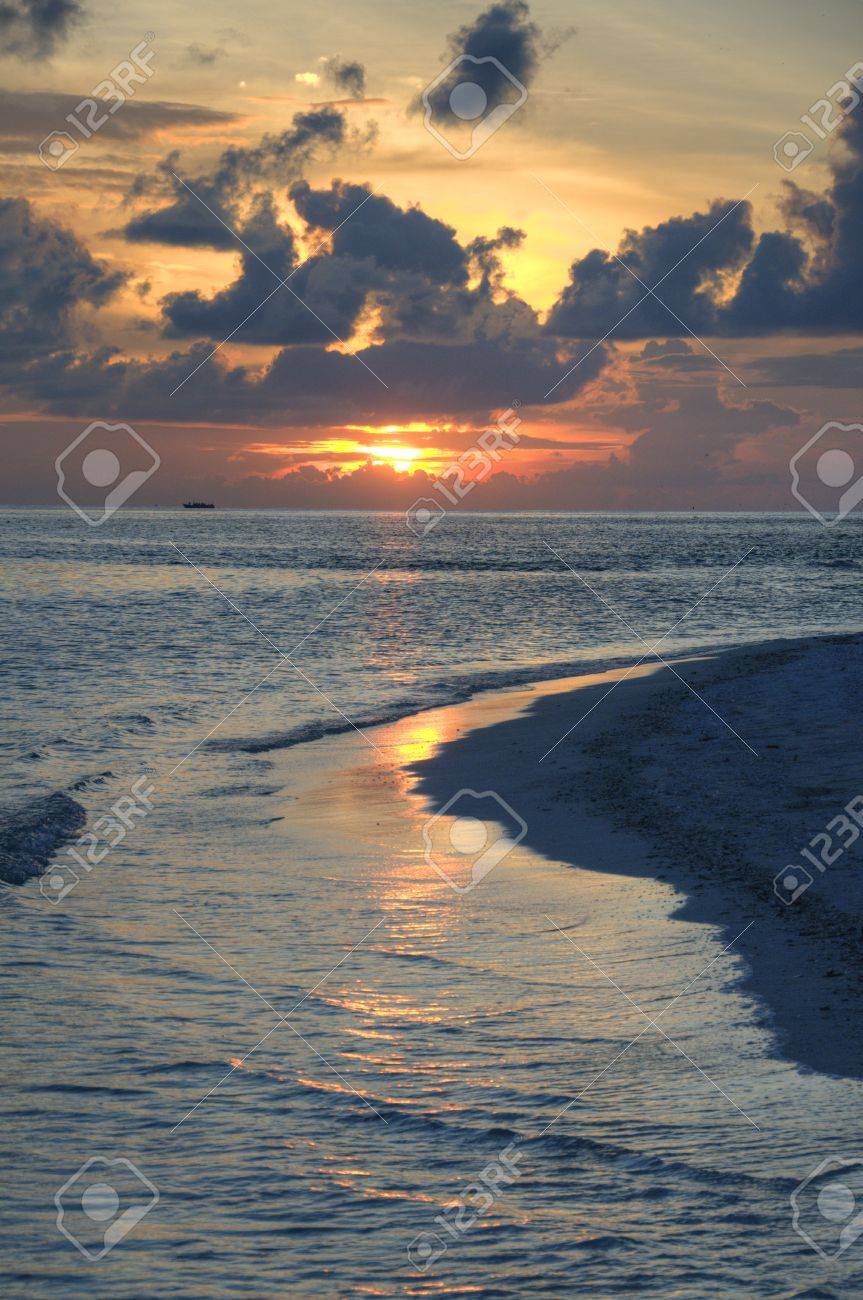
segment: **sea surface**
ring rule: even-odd
[[[851,1156],[859,1142],[860,1087],[777,1061],[760,1009],[738,990],[741,967],[706,928],[670,918],[677,900],[665,885],[592,875],[521,853],[471,896],[457,896],[425,867],[421,829],[428,815],[407,768],[448,738],[454,706],[480,691],[636,661],[661,640],[659,654],[861,627],[862,525],[852,517],[829,529],[804,515],[453,515],[419,539],[397,514],[124,510],[99,529],[60,509],[0,512],[4,724],[0,741],[0,852],[5,868],[37,855],[68,866],[64,838],[95,827],[122,798],[137,803],[126,833],[59,898],[37,880],[0,891],[2,1030],[7,1071],[0,1121],[7,1188],[0,1216],[8,1295],[201,1296],[318,1295],[846,1296],[863,1294],[850,1250],[829,1266],[792,1231],[789,1196],[825,1146]],[[55,1194],[92,1157],[131,1161],[117,1214],[142,1202],[137,1170],[158,1189],[158,1205],[95,1263],[58,1231]],[[549,915],[570,926],[639,1003],[657,1012],[710,963],[710,974],[663,1021],[733,1104],[661,1039],[620,1052],[644,1025],[639,1013],[552,931]],[[518,1173],[489,1204],[477,1177],[505,1151],[516,1152]],[[454,1229],[435,1219],[460,1194],[472,1208]],[[101,1242],[98,1214],[70,1230]]]

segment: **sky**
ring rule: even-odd
[[[0,7],[0,153],[0,436],[5,504],[56,503],[58,455],[73,483],[91,438],[109,439],[125,472],[145,471],[134,505],[174,505],[191,495],[226,506],[402,509],[453,481],[473,484],[464,506],[482,509],[791,509],[789,461],[826,423],[860,421],[863,348],[863,111],[853,79],[863,80],[863,29],[859,1],[619,0],[614,6],[573,2],[415,5],[407,0],[282,6],[269,1],[106,4],[98,0],[4,0]],[[474,448],[505,411],[517,412],[518,430],[486,458]],[[85,435],[93,421],[121,427]]]

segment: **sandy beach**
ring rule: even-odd
[[[213,750],[191,765],[116,855],[52,909],[33,882],[4,893],[14,917],[4,974],[12,1036],[35,1020],[40,1038],[20,1056],[29,1091],[5,1114],[6,1154],[36,1137],[39,1159],[24,1171],[5,1225],[16,1245],[15,1276],[27,1278],[29,1254],[54,1241],[43,1203],[87,1148],[106,1134],[162,1192],[161,1204],[117,1254],[113,1293],[132,1300],[146,1269],[167,1293],[179,1258],[199,1295],[241,1269],[267,1231],[261,1291],[318,1294],[459,1295],[468,1275],[502,1296],[567,1294],[576,1273],[583,1293],[718,1295],[851,1294],[826,1284],[821,1262],[792,1230],[788,1196],[826,1151],[854,1151],[860,1088],[846,996],[852,971],[812,921],[816,901],[848,935],[828,871],[790,908],[773,895],[772,876],[833,815],[828,781],[847,803],[838,733],[843,693],[855,697],[857,641],[826,639],[674,663],[759,754],[756,758],[665,668],[649,665],[481,693],[464,702],[262,754]],[[424,842],[430,821],[461,787],[497,790],[527,822],[527,835],[470,893],[457,893],[429,863]],[[518,1178],[469,1232],[450,1234],[439,1218],[502,1150],[518,1151]],[[820,691],[818,758],[805,749],[791,699]],[[91,1273],[56,1248],[51,1285],[83,1295]],[[37,947],[50,952],[51,1014],[27,963]],[[761,835],[767,771],[779,798],[792,768],[801,774]],[[795,1013],[825,1056],[810,1063],[793,1031]],[[698,856],[682,846],[708,828],[721,847]],[[852,1251],[834,1274],[841,1288],[860,1283]],[[219,1253],[205,1249],[214,1215],[225,1235]],[[800,758],[768,748],[794,733]],[[737,828],[749,855],[731,855],[726,838]],[[593,711],[540,763],[539,759],[589,708]],[[641,758],[648,741],[663,779]],[[823,801],[800,788],[819,781]]]
[[[62,518],[8,519],[8,598],[34,573],[33,549],[47,550],[21,629],[14,725],[6,740],[9,797],[0,842],[4,1015],[17,1081],[0,1103],[1,1154],[16,1171],[14,1194],[0,1208],[14,1295],[213,1296],[253,1281],[255,1295],[569,1295],[744,1296],[851,1295],[863,1282],[854,1250],[829,1268],[793,1228],[790,1195],[826,1157],[854,1159],[863,1086],[855,1047],[858,769],[853,723],[860,687],[858,616],[857,570],[803,562],[799,524],[780,520],[562,519],[464,520],[421,550],[395,517],[246,516],[176,517],[180,546],[233,604],[188,564],[161,562],[159,512],[123,516],[124,565],[112,540],[75,552]],[[104,1266],[83,1259],[58,1228],[55,1197],[92,1156],[125,1158],[161,1195]],[[478,865],[452,800],[469,791],[497,791],[524,829],[512,849],[489,823],[495,859],[468,893],[451,886]],[[596,582],[640,630],[667,638],[669,665],[638,661],[644,645],[541,544],[545,534],[604,573]],[[488,1208],[476,1181],[509,1153],[517,1169]],[[812,881],[793,903],[776,896],[773,879],[792,865]],[[80,1204],[73,1226],[98,1246],[101,1226]],[[730,568],[757,541],[759,563]],[[300,647],[293,667],[273,647]],[[385,541],[390,567],[373,573]]]
[[[781,1052],[801,1066],[858,1078],[863,1070],[863,1005],[860,998],[861,843],[859,838],[863,761],[857,738],[856,702],[863,698],[863,639],[841,636],[775,642],[709,657],[601,674],[538,688],[534,701],[510,720],[472,732],[417,767],[421,790],[434,802],[482,773],[483,784],[501,795],[527,822],[526,842],[542,855],[587,870],[655,877],[681,893],[679,916],[717,927],[750,968],[746,984],[757,995]],[[824,853],[820,868],[800,853],[821,833],[809,852]]]

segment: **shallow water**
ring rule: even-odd
[[[204,746],[212,764],[216,750],[288,744],[465,697],[472,687],[558,676],[591,664],[638,656],[671,629],[661,651],[859,626],[863,527],[856,516],[829,530],[806,515],[467,515],[448,517],[424,539],[413,537],[401,514],[121,511],[104,528],[87,528],[68,509],[0,511],[0,595],[9,632],[4,658],[8,718],[0,750],[5,795],[55,791],[110,771],[120,776],[175,754],[175,762],[217,727]]]
[[[92,823],[145,770],[155,788],[152,811],[55,907],[32,882],[1,899],[4,1036],[13,1077],[2,1104],[2,1148],[12,1174],[0,1218],[12,1295],[594,1295],[859,1295],[861,1275],[851,1249],[830,1269],[792,1231],[788,1196],[820,1150],[856,1153],[861,1087],[776,1062],[759,1008],[736,988],[742,967],[707,928],[669,919],[676,900],[666,885],[575,871],[517,848],[475,893],[459,897],[425,866],[421,831],[428,812],[405,769],[462,728],[489,719],[478,705],[420,713],[369,731],[364,720],[453,698],[502,670],[542,676],[576,663],[642,654],[644,647],[543,546],[546,538],[650,641],[661,635],[752,545],[756,549],[665,643],[677,647],[859,625],[860,528],[829,531],[795,518],[460,517],[417,543],[397,516],[124,514],[93,536],[59,512],[9,512],[3,517],[4,599],[14,627],[8,664],[13,715],[3,741],[11,801],[71,789]],[[54,1194],[90,1156],[128,1158],[159,1189],[159,1204],[99,1263],[90,1263],[57,1231]],[[655,1033],[638,1040],[644,1017],[548,923],[549,914],[654,1016],[695,980],[662,1023],[730,1100]],[[518,1175],[481,1215],[485,1197],[469,1191],[466,1232],[435,1219],[510,1144]],[[172,538],[284,652],[293,651],[311,686],[168,545]],[[448,1248],[426,1271],[412,1265],[407,1247],[439,1249]],[[291,744],[334,726],[343,733]]]

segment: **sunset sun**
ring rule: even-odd
[[[424,455],[421,449],[393,444],[394,445],[372,445],[358,448],[369,456],[376,463],[382,463],[390,466],[400,473],[408,472],[414,467],[414,463]]]

